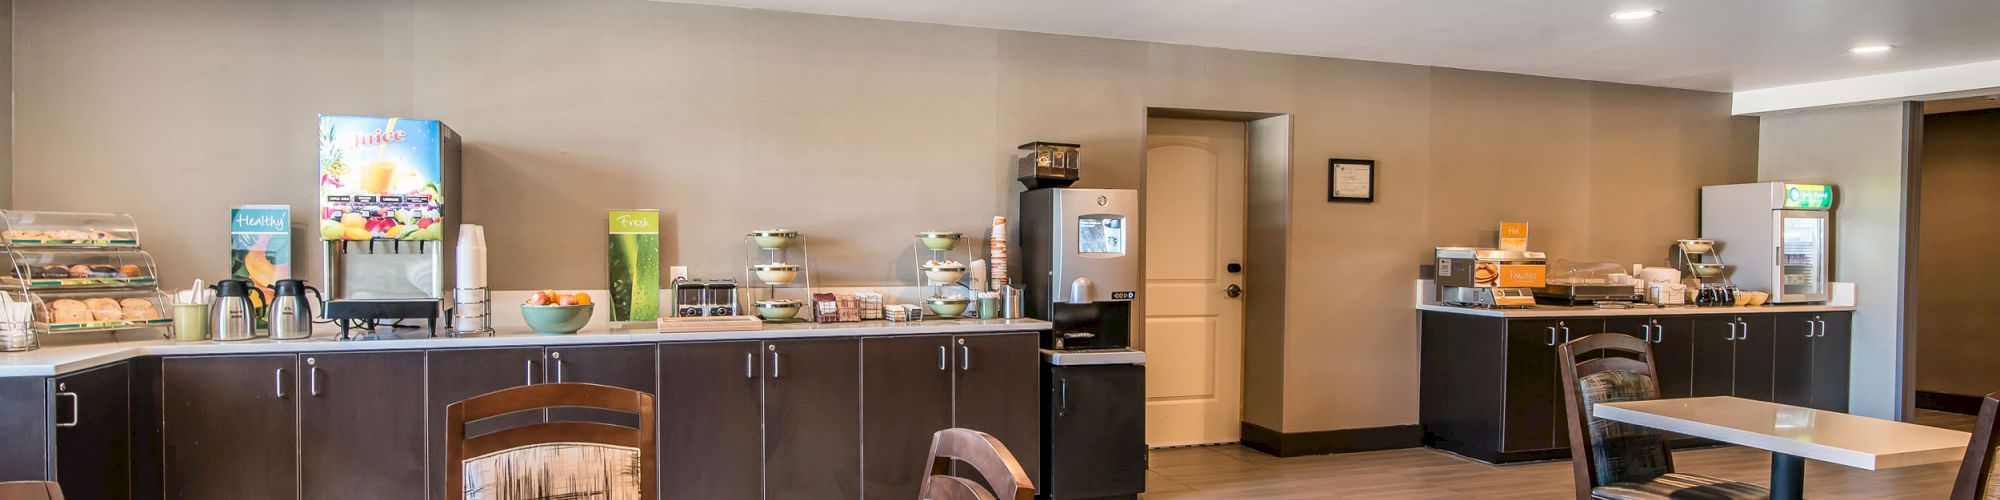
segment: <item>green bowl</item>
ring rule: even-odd
[[[525,305],[521,306],[523,319],[530,328],[539,333],[546,334],[573,334],[579,331],[589,322],[594,304],[570,305]]]

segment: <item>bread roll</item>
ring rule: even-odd
[[[49,322],[56,324],[83,323],[91,322],[95,316],[87,309],[50,309],[50,315]]]
[[[119,301],[125,319],[135,321],[157,319],[162,317],[155,305],[150,301],[139,298],[127,298]]]

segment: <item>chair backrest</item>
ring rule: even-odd
[[[992,489],[992,498],[1007,500],[1033,500],[1035,488],[1020,464],[999,440],[983,432],[960,428],[951,428],[934,433],[922,494],[928,495],[933,489],[932,484],[949,475],[950,462],[956,460],[971,466]]]
[[[1660,396],[1654,377],[1654,363],[1648,342],[1621,333],[1599,333],[1561,344],[1558,353],[1568,426],[1577,499],[1589,499],[1593,488],[1620,481],[1645,481],[1674,470],[1664,436],[1654,429],[1591,417],[1591,404],[1656,399]],[[1600,352],[1604,356],[1588,357],[1584,355]]]
[[[1965,454],[1950,498],[1954,500],[1976,500],[2000,498],[2000,484],[1996,484],[1995,468],[2000,465],[1995,460],[1997,443],[1994,438],[1995,417],[2000,416],[2000,393],[1991,393],[1984,397],[1976,424]]]
[[[659,499],[654,397],[643,392],[595,384],[551,383],[508,388],[453,403],[447,407],[447,491],[466,499],[499,498],[512,492],[533,491],[547,498],[568,495],[581,497]],[[468,438],[465,434],[466,423],[515,412],[558,407],[592,408],[637,414],[638,428],[591,422],[554,422],[523,425]]]
[[[930,477],[926,482],[924,495],[921,500],[995,500],[994,496],[977,483],[971,480],[954,476],[946,476],[941,475]]]
[[[47,481],[11,481],[9,482],[0,482],[0,500],[65,500],[60,488],[56,483]]]

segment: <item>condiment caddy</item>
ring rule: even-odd
[[[34,334],[101,332],[165,326],[171,322],[152,257],[142,249],[136,223],[129,214],[0,210],[0,259],[8,268],[0,274],[0,294],[8,295],[0,306],[0,330],[21,319],[7,312],[26,305],[28,327]],[[0,344],[0,350],[33,349],[34,342]]]
[[[772,322],[805,321],[798,317],[805,304],[798,300],[778,297],[777,290],[781,288],[804,288],[804,296],[813,297],[813,277],[810,267],[810,246],[804,234],[791,229],[765,229],[750,232],[746,239],[751,264],[746,269],[742,287],[747,288],[758,318]],[[798,253],[798,259],[794,260],[792,254],[795,249]],[[732,294],[730,302],[736,301]]]

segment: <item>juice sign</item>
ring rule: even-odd
[[[350,116],[320,116],[319,143],[320,237],[325,240],[442,240],[443,198],[440,191],[441,171],[442,124],[435,120]]]
[[[1784,184],[1785,197],[1783,203],[1783,208],[1802,209],[1830,209],[1833,197],[1831,186],[1815,184]]]

